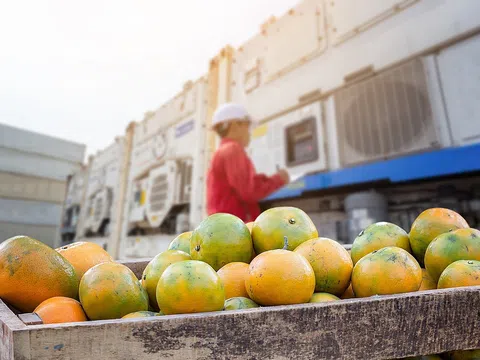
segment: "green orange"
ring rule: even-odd
[[[350,280],[353,268],[353,263],[351,258],[346,249],[336,241],[326,238],[317,238],[306,241],[299,246],[293,251],[302,255],[308,260],[314,271],[316,284],[315,287],[315,292],[321,293],[324,292],[333,294],[339,296],[343,294],[350,284]]]
[[[409,235],[411,248],[414,255],[420,264],[423,265],[425,253],[428,246],[436,237],[444,233],[458,229],[464,228],[468,228],[468,224],[464,218],[454,211],[442,208],[432,208],[424,211],[418,216],[412,225]]]
[[[480,359],[480,349],[476,349],[478,350],[473,350],[455,351],[451,353],[450,354],[450,360],[476,360]]]
[[[459,287],[474,286],[480,286],[480,261],[470,260],[458,260],[449,265],[442,273],[439,279],[438,284],[438,289],[447,288]]]
[[[348,299],[355,298],[355,293],[354,295],[353,289],[351,284],[351,282],[349,286],[346,290],[340,297],[342,299]]]
[[[396,247],[386,247],[368,254],[358,261],[353,270],[352,277],[352,286],[356,297],[366,297],[376,295],[383,295],[403,293],[416,291],[420,288],[422,281],[422,272],[418,263],[412,255],[403,249]]]
[[[311,300],[310,298],[310,303],[317,303],[333,301],[339,300],[341,299],[332,294],[328,293],[314,293],[312,296]]]
[[[63,256],[53,249],[39,241],[26,236],[17,236],[7,240],[0,244],[0,298],[23,312],[31,312],[43,301],[53,297],[60,296],[77,299],[79,280],[74,268]]]
[[[402,248],[407,251],[411,252],[408,234],[400,227],[394,224],[386,222],[378,222],[369,226],[360,233],[353,242],[351,250],[351,256],[354,264],[358,262],[362,257],[376,250],[389,246],[394,246]]]
[[[133,272],[127,266],[113,262],[107,262],[95,266],[88,270],[82,278],[79,289],[80,301],[87,315],[91,320],[118,319],[133,312],[148,310],[148,295],[141,285]]]
[[[431,242],[426,251],[425,256],[425,268],[434,281],[438,281],[441,274],[448,265],[458,260],[480,260],[480,231],[475,229],[468,228],[464,229],[460,229],[446,233],[440,235]]]
[[[264,211],[255,221],[252,230],[252,236],[255,252],[259,254],[266,251],[277,249],[283,249],[285,236],[288,241],[288,246],[287,250],[293,250],[306,241],[318,237],[318,232],[314,224],[308,215],[300,209],[293,207],[276,207]]]
[[[248,298],[244,297],[232,297],[234,298],[227,299],[225,302],[224,306],[224,310],[239,310],[243,309],[256,308],[260,306],[257,304],[252,300]]]
[[[155,316],[159,316],[159,313],[148,311],[138,311],[126,315],[121,318],[123,319],[136,318],[151,317]]]
[[[249,263],[251,259],[253,247],[250,232],[244,222],[236,216],[222,213],[218,213],[210,216],[203,221],[193,232],[190,242],[190,253],[193,260],[199,260],[208,263],[216,271],[225,265],[232,262],[240,262]]]
[[[155,256],[148,264],[144,270],[143,275],[142,273],[141,283],[143,287],[147,292],[149,297],[150,303],[154,309],[158,309],[158,306],[156,296],[156,290],[159,278],[167,267],[172,264],[176,262],[183,261],[191,259],[190,255],[182,251],[178,250],[167,250]]]
[[[193,260],[188,260],[175,263],[169,266],[163,273],[158,282],[156,291],[157,301],[160,308],[165,315],[204,312],[210,312],[223,310],[225,299],[225,294],[224,287],[220,278],[212,267],[204,262]]]
[[[190,254],[190,242],[191,236],[193,232],[189,231],[190,232],[185,232],[179,235],[175,238],[172,241],[169,245],[168,250],[180,250],[187,253],[188,254]]]

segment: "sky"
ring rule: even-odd
[[[156,109],[180,91],[186,81],[197,79],[207,71],[209,62],[227,43],[237,47],[259,32],[260,25],[272,15],[280,16],[297,4],[299,0],[139,0],[135,1],[91,0],[76,1],[68,0],[0,0],[0,123],[6,124],[85,144],[90,155],[110,144],[116,135],[123,135],[129,122],[142,119],[145,112]]]

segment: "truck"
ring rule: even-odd
[[[480,161],[480,85],[479,81],[480,33],[479,3],[475,1],[454,2],[429,0],[365,0],[361,1],[341,0],[304,0],[280,18],[271,18],[263,24],[259,33],[238,48],[222,50],[218,64],[212,62],[210,71],[217,71],[219,80],[217,93],[223,100],[244,104],[258,124],[253,131],[249,152],[258,171],[272,175],[278,167],[287,169],[297,180],[262,201],[263,209],[273,206],[296,206],[306,210],[319,229],[321,236],[330,237],[344,243],[351,243],[362,229],[374,222],[389,220],[409,229],[416,216],[425,208],[439,206],[449,207],[464,215],[471,226],[480,226]]]
[[[178,94],[155,110],[145,113],[143,120],[131,125],[132,139],[124,185],[124,192],[116,246],[119,258],[134,258],[152,256],[165,249],[176,235],[195,228],[206,216],[205,180],[210,160],[218,144],[218,138],[211,129],[212,116],[218,105],[231,101],[245,105],[255,122],[248,151],[258,172],[273,174],[277,167],[288,169],[293,182],[261,201],[263,210],[273,206],[296,206],[306,211],[319,229],[321,236],[332,238],[342,243],[351,243],[362,228],[378,221],[393,221],[408,230],[416,216],[424,209],[435,206],[448,207],[461,213],[473,227],[480,224],[480,81],[480,33],[480,2],[473,0],[459,2],[430,0],[303,0],[281,17],[270,17],[260,28],[260,32],[238,47],[226,46],[210,61],[204,75],[195,81],[187,82]]]
[[[208,100],[208,78],[202,77],[195,81],[186,83],[180,93],[155,111],[145,113],[143,121],[135,124],[132,144],[130,165],[123,214],[120,257],[125,258],[145,257],[154,255],[166,249],[175,235],[189,230],[193,226],[201,221],[205,206],[203,184],[206,167],[204,146],[207,132],[205,121],[209,109],[212,105]]]

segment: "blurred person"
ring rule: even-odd
[[[207,176],[207,209],[208,215],[216,213],[227,213],[237,216],[245,222],[254,221],[260,213],[259,201],[280,188],[289,182],[289,175],[287,171],[281,169],[274,175],[269,177],[264,174],[257,174],[252,162],[245,151],[250,141],[250,127],[252,123],[251,117],[243,106],[231,103],[227,103],[219,107],[213,116],[212,127],[221,139],[220,147],[214,153]]]

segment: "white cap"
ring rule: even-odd
[[[241,105],[232,103],[227,103],[218,107],[213,116],[212,124],[212,128],[213,128],[220,124],[230,122],[234,120],[241,120],[252,121],[248,113],[245,108]]]

